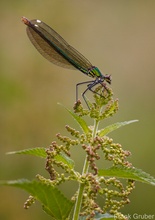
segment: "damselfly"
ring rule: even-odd
[[[88,76],[89,76],[95,79],[94,80],[78,83],[76,86],[76,102],[78,99],[78,86],[82,84],[87,84],[87,87],[82,94],[82,96],[86,103],[89,109],[89,107],[85,94],[88,90],[94,92],[93,87],[99,84],[103,85],[104,88],[105,86],[104,81],[105,81],[110,84],[111,84],[111,76],[109,75],[103,75],[98,68],[92,65],[89,60],[88,60],[81,54],[64,40],[59,34],[46,24],[38,19],[30,20],[24,17],[22,17],[22,19],[23,23],[27,25],[27,34],[29,38],[32,43],[40,53],[42,55],[48,60],[53,63],[59,66],[70,69],[77,69],[79,70]]]

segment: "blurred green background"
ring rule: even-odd
[[[55,134],[59,132],[66,136],[65,123],[78,128],[73,120],[57,102],[64,104],[67,108],[72,108],[75,100],[75,85],[79,82],[90,80],[87,76],[78,71],[67,70],[56,66],[44,59],[31,44],[26,34],[25,26],[21,21],[21,16],[25,16],[30,19],[38,18],[52,27],[72,45],[85,56],[104,73],[112,74],[112,86],[115,98],[119,98],[120,110],[113,118],[107,120],[104,124],[110,124],[119,121],[138,119],[140,122],[127,126],[109,135],[116,141],[122,144],[124,148],[130,150],[132,153],[130,160],[136,168],[140,168],[154,176],[155,176],[155,146],[154,142],[155,122],[155,8],[155,0],[144,1],[126,0],[89,0],[81,1],[66,0],[68,1],[58,0],[8,1],[1,0],[0,5],[0,25],[1,29],[0,36],[0,179],[4,179],[8,180],[13,179],[24,178],[33,179],[37,173],[49,177],[44,169],[44,160],[32,157],[4,155],[6,152],[11,151],[34,147],[47,147],[55,138]],[[43,213],[38,202],[27,211],[23,210],[23,204],[29,195],[23,191],[14,188],[4,187],[0,187],[0,219],[4,220],[31,219],[44,220],[51,218]],[[140,183],[136,183],[136,188],[130,197],[131,203],[121,210],[125,214],[155,214],[155,190],[152,186]],[[79,163],[83,163],[79,149],[75,149],[73,157],[78,157]],[[72,189],[68,188],[65,193],[71,195]]]

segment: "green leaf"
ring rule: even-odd
[[[71,111],[67,108],[62,105],[71,115],[79,125],[85,134],[87,134],[91,131],[90,130],[88,126],[84,120],[79,116]],[[60,102],[59,104],[61,105]]]
[[[70,169],[73,169],[75,164],[73,160],[69,157],[66,155],[62,153],[58,154],[55,156],[55,158],[58,162],[62,162],[67,165]]]
[[[18,151],[9,152],[6,154],[18,154],[31,155],[40,157],[45,158],[47,157],[46,150],[46,148],[29,148],[31,149],[27,149]]]
[[[30,149],[21,150],[19,151],[9,152],[6,154],[15,154],[30,155],[36,156],[44,158],[48,157],[47,156],[46,152],[46,148],[32,148]],[[74,162],[71,158],[66,155],[62,153],[61,153],[57,155],[56,154],[55,158],[58,162],[62,162],[72,169],[74,166]]]
[[[138,181],[149,184],[154,185],[155,185],[155,178],[151,176],[149,175],[151,174],[146,173],[143,171],[139,169],[132,167],[125,167],[121,166],[119,167],[113,167],[103,170],[104,169],[99,170],[98,175],[101,176],[110,176],[126,179],[130,179]]]
[[[36,199],[41,202],[42,205],[44,210],[48,214],[58,220],[65,220],[68,216],[71,211],[72,207],[73,207],[73,203],[69,200],[55,187],[51,185],[44,182],[40,182],[35,180],[31,181],[24,179],[20,180],[2,182],[1,185],[7,185],[17,187],[25,190],[29,193]]]
[[[72,116],[77,122],[80,126],[84,133],[87,134],[91,131],[90,130],[88,126],[84,120],[79,116],[69,110],[68,109],[69,112]]]
[[[133,123],[139,121],[137,120],[129,120],[131,121],[118,122],[108,126],[101,130],[98,135],[101,137],[102,137],[115,130],[123,126]]]

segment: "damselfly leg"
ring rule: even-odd
[[[101,84],[104,88],[105,89],[106,89],[106,85],[107,84],[103,83],[103,79],[101,79],[97,78],[96,80],[83,82],[76,84],[76,101],[78,101],[78,90],[79,86],[84,85],[82,84],[87,84],[87,87],[82,94],[82,96],[88,108],[90,109],[90,108],[89,106],[85,95],[88,90],[102,97],[103,97],[103,95],[99,93],[94,90],[93,91],[93,86],[94,88],[97,84]]]

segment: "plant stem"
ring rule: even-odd
[[[77,220],[79,219],[79,215],[81,207],[82,199],[85,185],[84,183],[80,183],[79,186],[78,194],[74,210],[73,219],[73,220]],[[89,163],[87,159],[87,154],[84,162],[84,164],[82,174],[82,176],[87,174],[88,172],[89,167]],[[95,120],[94,123],[94,128],[92,134],[92,141],[95,137],[98,129],[99,121]]]
[[[84,183],[80,183],[79,186],[78,195],[75,206],[74,210],[73,219],[73,220],[77,220],[79,219],[79,215],[81,207],[82,200],[84,188],[84,185],[85,187]],[[83,175],[85,170],[86,174],[87,173],[89,166],[89,164],[86,156],[84,165],[83,170]]]

